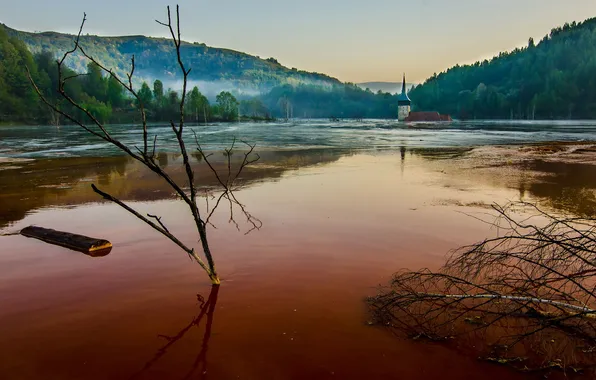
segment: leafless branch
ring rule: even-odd
[[[151,218],[156,220],[163,229],[165,231],[168,233],[169,233],[169,231],[165,225],[161,222],[161,217],[159,217],[155,215],[147,214],[147,216]]]
[[[518,357],[525,357],[522,361],[512,361],[524,368],[542,368],[545,361],[565,358],[567,366],[591,367],[596,365],[595,349],[585,347],[596,347],[596,224],[594,219],[552,215],[530,203],[513,203],[505,207],[493,206],[497,216],[494,226],[498,227],[499,235],[454,251],[444,266],[437,272],[426,270],[414,272],[405,270],[395,274],[389,287],[382,288],[378,295],[368,299],[375,321],[415,336],[421,335],[438,339],[454,336],[473,340],[474,347],[483,347],[490,357],[506,361]],[[531,213],[531,217],[523,217],[516,212],[520,210]],[[548,350],[541,349],[548,344]]]
[[[81,44],[81,36],[87,18],[85,13],[72,47],[57,61],[58,71],[58,92],[62,99],[68,104],[85,115],[84,121],[64,111],[47,99],[37,86],[28,70],[29,79],[42,102],[55,112],[96,137],[111,144],[127,155],[140,162],[165,181],[174,191],[177,197],[184,201],[192,215],[199,237],[204,259],[192,248],[183,243],[171,233],[158,216],[149,214],[144,216],[117,198],[100,190],[93,184],[92,189],[105,199],[118,205],[165,236],[181,248],[205,270],[213,284],[218,285],[220,281],[207,238],[206,225],[213,225],[209,220],[218,204],[208,212],[209,216],[204,221],[197,203],[197,187],[195,183],[195,174],[191,165],[184,137],[185,117],[184,112],[187,90],[188,76],[191,70],[186,68],[183,62],[181,52],[181,27],[179,7],[177,5],[175,25],[173,24],[170,8],[167,8],[168,22],[157,22],[169,29],[176,54],[178,65],[183,77],[183,89],[179,106],[179,120],[170,122],[171,128],[176,138],[183,161],[183,167],[186,174],[185,185],[178,183],[156,162],[157,136],[154,136],[151,149],[149,151],[148,128],[145,105],[133,87],[133,77],[136,67],[135,57],[131,57],[131,68],[125,79],[121,79],[110,69],[89,54]],[[65,83],[83,74],[63,76],[63,69],[66,59],[77,52],[83,56],[120,84],[137,103],[141,117],[141,126],[143,133],[142,149],[136,146],[128,146],[111,135],[106,127],[87,109],[68,94],[65,88]],[[253,227],[257,225],[255,220],[231,194],[232,189],[231,184],[235,181],[246,166],[257,161],[247,157],[253,152],[254,146],[250,148],[237,174],[231,175],[231,166],[228,165],[228,180],[225,184],[206,155],[202,151],[195,133],[199,151],[222,187],[225,198],[233,205],[239,206]],[[225,152],[231,156],[234,145]],[[188,187],[187,193],[184,186]]]

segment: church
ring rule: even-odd
[[[411,112],[411,101],[407,94],[406,85],[406,78],[404,72],[402,88],[401,94],[398,97],[398,121],[413,122],[431,122],[448,121],[452,121],[452,118],[448,115],[441,115],[437,112]]]
[[[411,110],[411,101],[407,94],[406,87],[406,78],[404,72],[402,88],[401,94],[398,97],[398,121],[405,121],[409,117]]]

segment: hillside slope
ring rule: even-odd
[[[578,24],[574,22],[554,29],[537,44],[530,38],[527,47],[500,54],[489,61],[478,62],[472,65],[456,66],[438,75],[434,75],[423,84],[413,89],[410,94],[415,110],[439,111],[460,118],[505,118],[540,119],[563,118],[596,118],[596,17]]]
[[[331,85],[341,83],[336,79],[320,73],[312,73],[284,67],[272,58],[266,60],[237,51],[210,47],[203,44],[182,42],[182,57],[186,65],[192,69],[189,80],[207,82],[204,87],[213,87],[213,93],[234,87],[248,92],[259,91],[267,91],[276,86],[286,84],[310,84]],[[169,39],[140,36],[106,37],[82,35],[81,44],[89,54],[108,67],[112,68],[122,77],[130,68],[130,58],[135,55],[138,82],[145,80],[149,82],[155,79],[160,79],[166,83],[174,85],[181,77],[175,56],[175,49]],[[43,51],[49,51],[56,55],[71,48],[74,36],[55,32],[33,33],[18,31],[0,24],[9,36],[22,40],[33,54]],[[75,54],[67,63],[68,67],[78,72],[86,72],[87,61],[79,54]]]

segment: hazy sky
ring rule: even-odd
[[[399,81],[403,72],[407,72],[409,81],[420,81],[457,63],[468,63],[525,44],[530,36],[540,39],[555,26],[596,16],[596,0],[272,0],[178,0],[181,6],[183,40],[203,42],[212,46],[229,48],[264,57],[274,57],[286,66],[325,73],[346,81]],[[161,0],[0,0],[0,22],[20,30],[76,32],[83,12],[87,12],[88,22],[85,31],[92,34],[109,35],[141,34],[155,36],[165,36],[163,28],[155,23],[154,19],[164,19],[166,2]]]

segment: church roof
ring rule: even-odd
[[[409,98],[407,94],[402,92],[399,96],[398,94],[398,102],[410,102],[411,104],[411,99]]]

